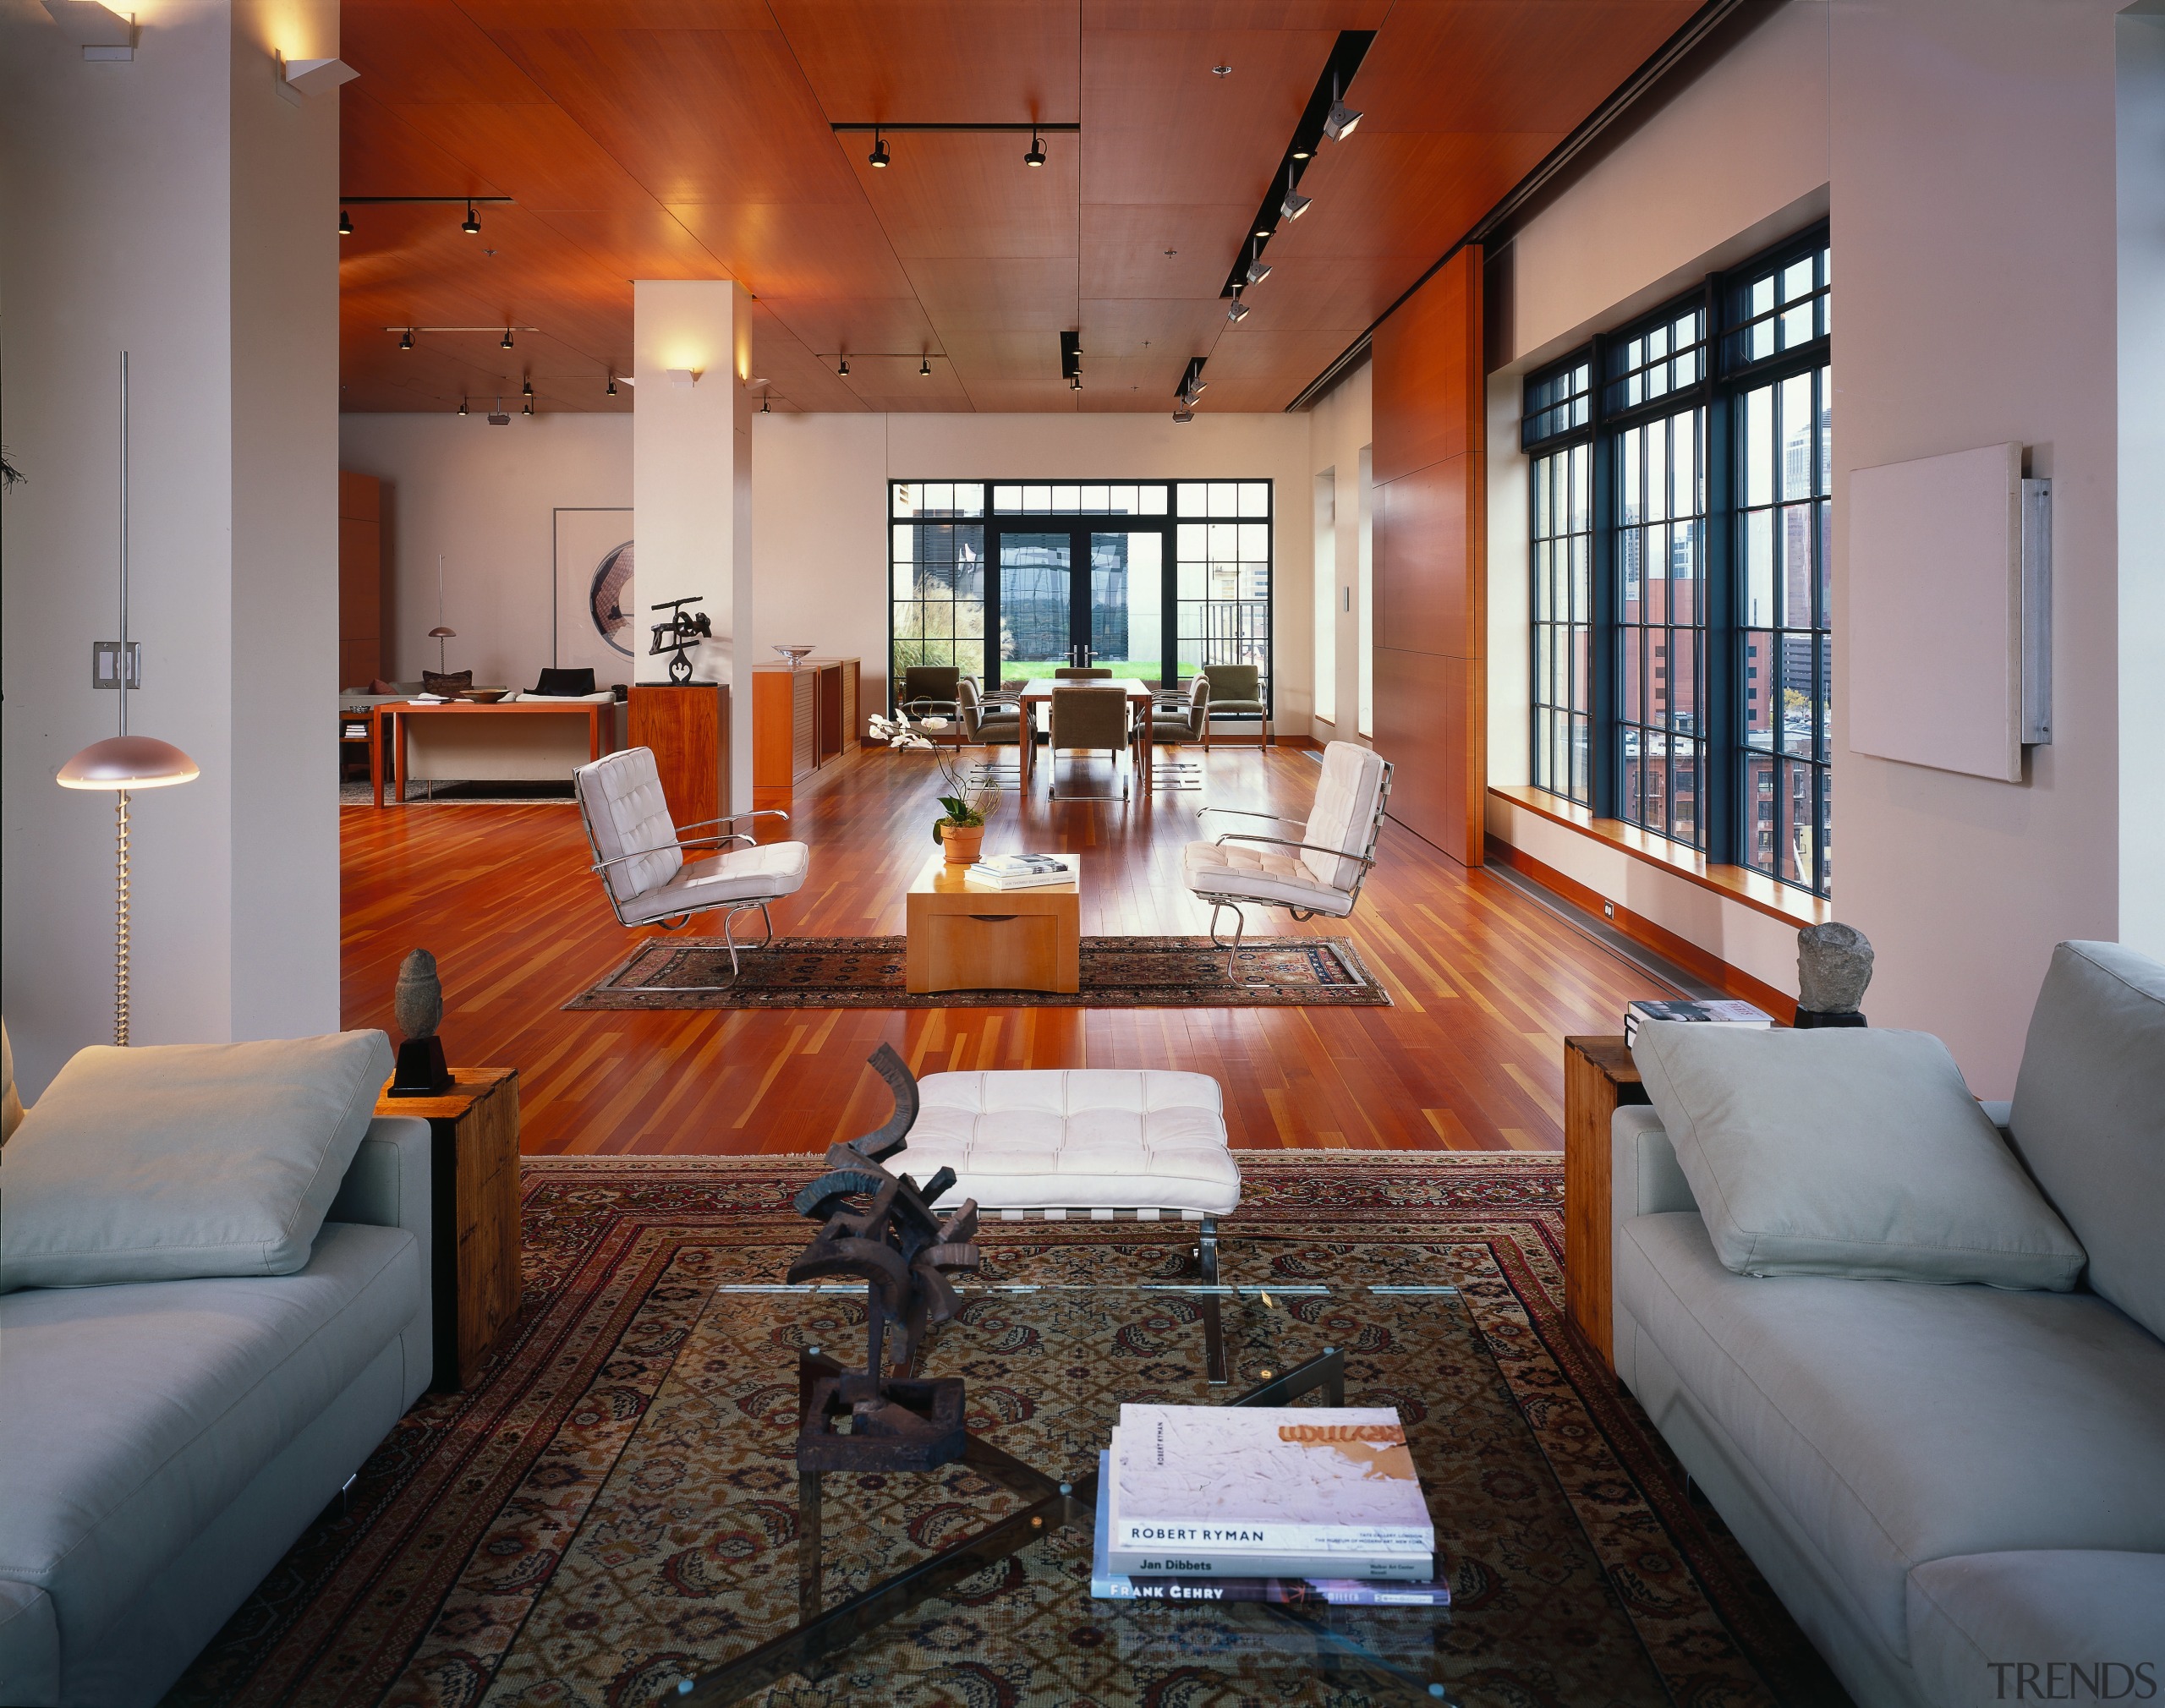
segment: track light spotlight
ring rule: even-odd
[[[1361,112],[1348,108],[1342,101],[1337,79],[1333,77],[1333,101],[1323,127],[1324,134],[1334,141],[1341,141],[1351,134],[1362,116]]]
[[[608,379],[605,391],[606,396],[613,397],[618,395],[616,382],[615,376],[611,373]]]
[[[849,364],[846,357],[840,359],[837,372],[837,377],[846,378],[849,375],[850,370]]]
[[[875,127],[875,143],[874,150],[868,157],[869,164],[875,169],[885,169],[890,163],[890,156],[886,145]]]
[[[1280,204],[1280,211],[1287,220],[1297,220],[1309,207],[1312,199],[1300,195],[1295,187],[1294,167],[1288,166],[1286,192]]]
[[[763,396],[761,408],[759,413],[763,415],[771,414],[770,403],[770,392]]]
[[[1032,167],[1041,167],[1045,164],[1046,156],[1041,138],[1033,131],[1032,145],[1024,156],[1026,165]]]
[[[462,418],[468,416],[469,413],[468,401],[463,394],[457,413]]]
[[[342,237],[351,235],[354,230],[349,213],[343,207],[339,216],[338,233]]]
[[[522,388],[523,396],[529,399],[534,395],[529,376],[524,379]]]
[[[1228,320],[1236,323],[1249,314],[1250,309],[1240,298],[1236,290],[1228,312]]]
[[[1080,391],[1082,388],[1082,375],[1078,372],[1070,375],[1070,382],[1071,391]]]
[[[1194,419],[1192,407],[1184,402],[1172,412],[1171,419],[1177,424],[1187,424]]]
[[[522,411],[523,416],[530,418],[534,414],[534,407],[530,394],[527,398]]]
[[[1259,240],[1252,240],[1252,259],[1246,271],[1246,282],[1251,286],[1261,283],[1272,271],[1271,266],[1261,260],[1259,254]]]
[[[415,348],[413,330],[408,328],[403,334],[398,347],[401,351],[410,352]]]
[[[469,200],[467,205],[466,216],[460,227],[461,231],[467,235],[478,236],[480,232],[480,226],[475,215],[473,203]]]
[[[500,348],[507,350],[514,348],[512,331],[507,328],[500,342]]]
[[[929,353],[921,359],[921,364],[919,372],[921,377],[930,377],[932,371],[929,367]]]

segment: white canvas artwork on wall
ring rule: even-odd
[[[555,509],[553,662],[559,668],[592,667],[597,685],[633,682],[635,655],[644,638],[637,620],[633,582],[633,511],[628,507]]]

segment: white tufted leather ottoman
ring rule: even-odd
[[[1176,1218],[1201,1222],[1198,1256],[1203,1286],[1218,1287],[1216,1218],[1239,1207],[1241,1177],[1229,1150],[1220,1085],[1209,1076],[1163,1070],[1072,1070],[940,1073],[918,1081],[920,1106],[903,1154],[890,1162],[921,1180],[949,1166],[958,1180],[937,1203],[950,1208],[974,1197],[984,1219]],[[1217,1294],[1206,1292],[1197,1301],[1204,1322],[1209,1379],[1217,1384],[1227,1380]]]

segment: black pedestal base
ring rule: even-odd
[[[435,1036],[407,1039],[399,1045],[393,1078],[387,1094],[394,1098],[441,1097],[453,1088],[454,1081],[447,1066],[441,1037]]]
[[[1793,1024],[1796,1029],[1861,1028],[1868,1026],[1866,1016],[1861,1011],[1828,1012],[1809,1010],[1800,1008],[1796,1011]]]

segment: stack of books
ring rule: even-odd
[[[1640,1023],[1645,1021],[1686,1021],[1751,1029],[1767,1029],[1772,1026],[1772,1017],[1750,1003],[1739,1000],[1636,1000],[1628,1005],[1625,1017],[1625,1037],[1627,1046],[1635,1043]]]
[[[1005,890],[1068,882],[1075,876],[1073,866],[1056,857],[1040,853],[988,857],[968,867],[966,875],[973,881]]]
[[[1435,1534],[1395,1409],[1177,1406],[1124,1404],[1110,1450],[1101,1456],[1092,1595],[1100,1599],[1424,1606],[1448,1605],[1448,1585],[1435,1579]]]

